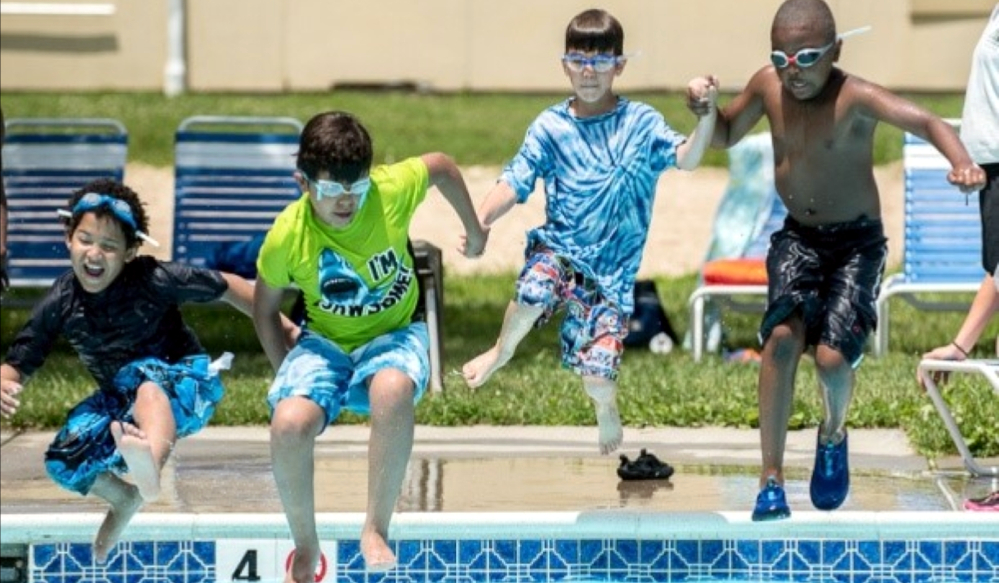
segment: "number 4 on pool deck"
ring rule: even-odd
[[[232,539],[216,541],[216,574],[218,583],[228,583],[253,582],[268,583],[274,581],[282,581],[293,556],[294,546],[290,541],[263,539]],[[336,581],[331,558],[336,556],[335,542],[321,542],[322,557],[316,571],[315,583]]]

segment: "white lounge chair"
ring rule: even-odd
[[[962,458],[964,464],[968,471],[976,476],[999,476],[999,466],[982,464],[972,454],[937,384],[933,379],[933,374],[937,372],[960,373],[967,373],[980,375],[989,382],[997,397],[999,397],[999,359],[969,359],[962,361],[923,359],[918,366],[918,372],[926,389]]]

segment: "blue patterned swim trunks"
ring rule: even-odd
[[[115,377],[113,390],[98,390],[72,408],[66,423],[50,445],[45,455],[46,470],[54,481],[66,489],[86,495],[99,474],[110,471],[119,474],[127,473],[126,463],[118,451],[110,430],[110,423],[117,421],[134,423],[132,410],[139,387],[146,382],[153,382],[162,389],[170,401],[176,425],[178,438],[189,436],[206,426],[225,391],[216,371],[212,370],[208,355],[188,356],[173,365],[156,358],[139,359],[124,366]]]
[[[429,379],[429,337],[426,323],[414,322],[405,327],[380,336],[348,354],[334,342],[318,334],[304,330],[296,345],[288,354],[279,369],[267,397],[272,413],[282,399],[298,396],[310,399],[322,408],[328,425],[338,418],[342,409],[365,415],[371,414],[367,382],[379,370],[391,368],[404,372],[414,383],[414,404],[424,395]]]

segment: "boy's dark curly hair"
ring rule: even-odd
[[[73,193],[69,200],[69,210],[71,211],[82,197],[90,193],[101,194],[125,201],[129,206],[136,223],[136,229],[119,219],[108,206],[102,205],[86,211],[92,212],[99,218],[110,217],[119,223],[125,236],[128,249],[140,246],[142,241],[136,234],[136,230],[141,231],[148,234],[148,217],[138,194],[126,185],[111,179],[96,179]],[[67,233],[72,234],[79,225],[83,213],[75,213],[70,217],[65,217]]]

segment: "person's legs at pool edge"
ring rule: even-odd
[[[369,389],[371,430],[368,447],[368,500],[365,521],[362,529],[360,545],[367,569],[371,571],[382,571],[396,566],[396,558],[387,541],[390,521],[400,494],[407,466],[413,449],[415,421],[414,386],[412,379],[400,370],[392,368],[379,370],[370,380]]]
[[[816,458],[810,483],[810,496],[814,507],[823,510],[834,510],[844,502],[849,490],[850,477],[849,473],[847,433],[845,426],[847,413],[853,392],[855,376],[853,367],[848,363],[841,352],[825,344],[820,344],[815,350],[815,362],[824,413],[824,419],[818,430],[816,445]]]
[[[314,465],[315,439],[326,426],[326,416],[322,408],[312,400],[299,396],[291,396],[278,402],[272,416],[270,430],[270,443],[273,473],[278,491],[295,546],[295,554],[284,583],[312,583],[321,553],[315,518]]]
[[[753,514],[753,520],[764,520],[784,518],[791,514],[784,497],[783,486],[784,482],[783,463],[788,424],[793,403],[795,378],[800,359],[805,347],[805,327],[800,312],[796,312],[775,327],[765,341],[762,351],[758,390],[762,466],[759,481],[760,492]]]

